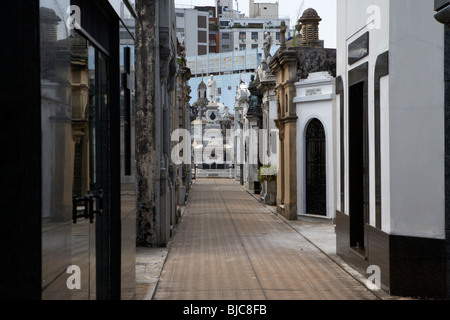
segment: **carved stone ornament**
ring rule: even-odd
[[[274,120],[276,127],[279,131],[279,137],[281,141],[284,141],[285,137],[285,125],[283,120]]]

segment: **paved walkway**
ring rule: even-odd
[[[313,236],[318,234],[304,226],[288,223],[258,201],[235,181],[223,179],[199,179],[195,184],[189,196],[189,200],[184,214],[175,236],[171,242],[169,251],[164,264],[153,299],[158,300],[266,300],[322,300],[326,299],[339,300],[350,300],[377,299],[378,297],[347,271],[325,254],[330,248],[329,236],[322,241],[325,249],[323,250],[299,233],[302,228]],[[332,226],[319,226],[323,228],[332,228]]]

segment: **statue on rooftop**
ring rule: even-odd
[[[270,34],[266,32],[264,35],[264,43],[263,47],[264,55],[264,61],[267,63],[269,63],[269,59],[271,58],[271,52],[270,54],[271,48],[272,42],[273,42],[272,38]]]
[[[217,85],[213,75],[211,73],[210,78],[207,82],[206,85],[208,88],[208,96],[210,97],[210,101],[211,103],[215,103],[216,101],[216,97]]]

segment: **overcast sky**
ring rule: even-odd
[[[305,4],[301,12],[309,8],[314,8],[322,18],[322,21],[320,25],[320,38],[325,41],[325,47],[330,48],[336,48],[336,0],[305,0]],[[303,0],[279,0],[279,15],[282,17],[289,17],[291,20],[291,26],[294,26],[298,17],[297,15]],[[215,6],[215,0],[175,0],[175,4],[177,7],[186,6]],[[249,10],[249,0],[239,0],[239,10],[248,16]],[[277,2],[274,0],[255,0],[255,3],[266,2]],[[234,5],[234,9],[236,9],[236,5]]]

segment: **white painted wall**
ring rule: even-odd
[[[325,129],[326,139],[326,168],[327,190],[327,218],[335,218],[334,169],[334,136],[333,121],[334,79],[327,73],[318,72],[310,74],[308,79],[299,81],[295,85],[297,93],[294,101],[298,118],[297,123],[297,208],[299,215],[309,214],[306,211],[306,183],[305,170],[306,166],[305,151],[306,147],[305,138],[306,131],[310,121],[316,118],[320,120]],[[315,91],[316,95],[308,95]]]
[[[382,230],[391,234],[437,238],[444,238],[444,100],[443,55],[444,27],[434,20],[433,8],[433,0],[337,0],[337,75],[343,78],[345,93],[345,148],[347,149],[348,134],[347,129],[348,86],[347,73],[365,62],[369,62],[369,146],[370,168],[370,224],[375,225],[374,84],[374,78],[376,59],[381,53],[390,50],[390,75],[381,79],[381,105],[382,217]],[[368,30],[370,34],[370,55],[350,67],[347,61],[347,46]],[[345,213],[348,213],[348,155],[346,154],[345,164],[346,180],[346,204]],[[336,185],[340,187],[339,174],[337,170],[336,175]],[[336,125],[336,140],[339,136],[339,127]],[[340,189],[336,188],[335,195],[338,200]],[[336,159],[340,158],[338,147]]]
[[[279,153],[278,142],[279,140],[277,134],[278,129],[276,127],[274,120],[278,119],[277,118],[276,101],[275,92],[276,91],[272,90],[271,97],[273,97],[274,98],[269,101],[269,129],[271,133],[271,135],[274,135],[273,141],[270,141],[270,146],[271,150],[270,157],[270,161],[271,165],[277,167],[278,169],[278,151]],[[272,147],[272,142],[276,145]],[[271,152],[274,151],[276,152]]]
[[[444,26],[434,19],[434,0],[396,0],[390,2],[391,17],[390,26],[390,62],[389,121],[390,143],[390,173],[391,209],[390,232],[396,234],[444,239],[445,208],[444,197],[444,120]]]
[[[374,83],[375,65],[378,56],[389,49],[389,10],[390,12],[389,0],[338,0],[337,11],[338,11],[337,26],[337,75],[342,77],[344,84],[344,110],[345,118],[344,122],[345,150],[347,150],[348,134],[348,116],[347,112],[348,102],[348,86],[347,75],[349,71],[367,62],[369,63],[369,85],[368,90],[369,112],[369,134],[370,184],[369,188],[370,196],[370,224],[375,226],[375,170],[374,166],[375,162],[374,137]],[[370,32],[369,41],[370,55],[350,66],[348,64],[348,45],[368,31]],[[349,180],[348,155],[346,152],[345,159],[345,208],[344,212],[348,214],[349,210]],[[336,189],[336,199],[340,199],[340,190]],[[337,183],[340,187],[340,177],[336,175]],[[339,127],[337,126],[336,137],[339,137]],[[337,157],[340,158],[339,147]],[[380,28],[373,28],[376,26]]]
[[[250,1],[249,8],[249,14],[250,18],[273,18],[278,17],[279,10],[279,6],[278,2],[274,3],[267,2],[261,3],[254,3],[254,1]]]
[[[247,161],[244,162],[243,174],[244,176],[244,184],[246,188],[250,190],[254,190],[254,182],[258,181],[257,177],[258,161],[258,133],[257,118],[245,118],[244,129],[243,131],[244,139],[244,147],[247,142]]]
[[[381,193],[382,199],[381,210],[382,231],[391,232],[390,213],[391,208],[390,203],[391,192],[390,194],[390,161],[385,159],[390,159],[390,147],[389,116],[389,98],[390,94],[389,81],[389,76],[386,76],[381,79],[380,86],[380,133],[381,137],[380,152],[385,160],[381,164]],[[374,213],[371,212],[371,221],[374,221]]]

